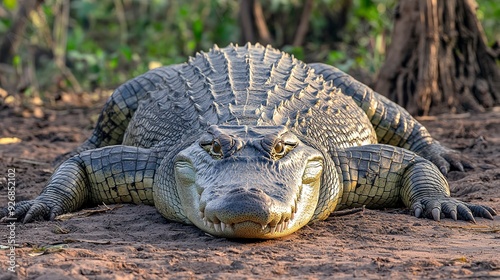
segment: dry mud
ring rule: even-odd
[[[285,278],[289,279],[360,278],[364,279],[479,278],[500,278],[500,216],[492,220],[478,219],[477,224],[448,220],[439,222],[411,217],[407,209],[370,210],[346,216],[336,217],[308,226],[285,238],[263,241],[230,240],[209,236],[195,227],[166,221],[152,206],[136,205],[124,205],[112,210],[86,217],[78,217],[65,221],[38,222],[27,224],[16,223],[15,239],[19,246],[15,251],[17,276],[7,272],[9,250],[0,250],[0,279],[116,279],[254,279]],[[101,104],[87,108],[75,108],[62,111],[46,111],[46,116],[41,119],[22,117],[7,108],[0,110],[0,137],[19,137],[22,142],[0,146],[0,205],[7,205],[5,178],[10,167],[16,170],[16,200],[36,198],[53,171],[50,163],[57,155],[70,151],[89,135]],[[433,136],[449,147],[457,149],[475,164],[475,169],[464,172],[453,171],[448,176],[453,196],[465,201],[488,205],[500,211],[500,109],[488,113],[469,115],[445,115],[421,121],[427,126]],[[6,224],[0,224],[0,244],[5,245],[10,232]]]

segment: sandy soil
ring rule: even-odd
[[[118,208],[86,217],[78,217],[65,221],[39,222],[24,225],[16,222],[15,239],[19,246],[15,251],[17,278],[22,279],[257,279],[279,278],[304,279],[332,278],[339,279],[361,278],[366,279],[475,278],[500,278],[500,217],[496,216],[494,221],[479,219],[477,224],[447,220],[439,222],[411,217],[407,209],[370,210],[342,217],[333,217],[302,229],[290,236],[278,240],[256,241],[229,240],[211,237],[194,227],[170,222],[161,217],[152,206],[125,205]],[[76,108],[58,111],[45,110],[46,116],[41,119],[22,117],[5,108],[0,110],[0,137],[19,137],[23,142],[0,146],[0,206],[7,203],[5,178],[9,168],[16,168],[16,200],[32,199],[38,194],[53,171],[50,163],[57,155],[71,150],[88,136],[102,104],[86,108]],[[422,121],[435,137],[447,145],[460,151],[477,165],[475,169],[466,173],[450,172],[449,178],[453,195],[465,201],[485,204],[500,210],[500,109],[489,113],[473,115],[444,116]],[[8,273],[8,250],[0,250],[0,279],[16,279],[15,275]],[[7,245],[10,230],[3,223],[0,227],[0,244]]]

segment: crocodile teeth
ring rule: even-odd
[[[283,230],[283,225],[284,227],[283,223],[279,223],[276,227],[276,231],[278,232],[282,232]]]
[[[198,214],[206,228],[212,228],[216,232],[229,232],[234,231],[232,224],[228,224],[218,220],[216,222],[212,221],[206,217],[201,210]],[[268,224],[261,224],[262,231],[268,231],[269,234],[281,233],[288,229],[291,221],[294,217],[294,213],[293,208],[290,214],[290,218],[284,218],[278,223],[274,225]]]
[[[219,224],[213,224],[215,231],[218,232],[222,231],[220,222]]]
[[[200,218],[202,218],[203,223],[205,227],[209,228],[213,228],[216,232],[225,232],[232,231],[232,225],[224,223],[225,222],[216,223],[208,219],[203,214],[202,216],[200,211]]]
[[[276,228],[278,227],[275,226],[270,226],[270,233],[273,234],[276,232]]]

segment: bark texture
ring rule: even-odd
[[[392,38],[392,42],[388,49],[386,61],[381,69],[375,87],[376,91],[385,95],[407,109],[412,114],[425,115],[446,112],[462,112],[466,111],[481,112],[500,103],[500,69],[496,63],[498,55],[488,47],[482,27],[476,15],[477,4],[475,0],[452,0],[448,1],[432,0],[400,0],[396,13],[395,23]]]

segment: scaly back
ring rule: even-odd
[[[373,130],[365,114],[349,97],[344,95],[329,82],[325,81],[304,63],[285,53],[269,47],[248,44],[243,47],[231,46],[222,49],[215,47],[207,53],[200,52],[186,63],[169,67],[163,74],[163,81],[138,108],[129,126],[125,140],[126,144],[148,147],[162,141],[175,142],[181,140],[178,135],[192,135],[200,132],[211,124],[255,125],[284,125],[300,134],[322,138],[326,143],[329,137],[334,145],[347,146],[374,143]],[[346,123],[345,118],[354,119]],[[338,134],[346,135],[339,138]],[[171,131],[177,132],[172,135]]]

